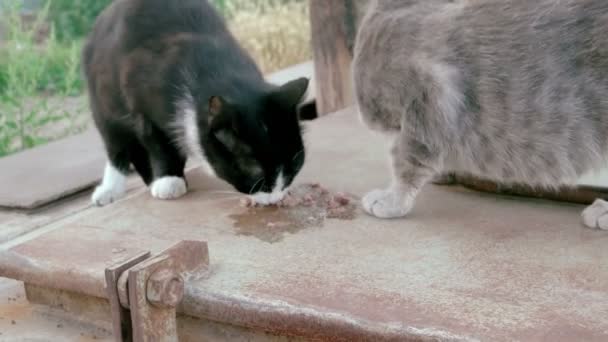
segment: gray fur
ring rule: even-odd
[[[363,204],[369,212],[380,217],[403,216],[411,207],[413,198],[423,185],[440,172],[468,173],[506,183],[522,183],[540,187],[552,188],[576,182],[582,174],[604,165],[608,151],[608,0],[376,0],[371,3],[360,29],[355,47],[354,74],[357,101],[363,121],[375,130],[398,133],[392,152],[395,179],[390,189],[370,194]],[[388,199],[401,210],[374,208]]]

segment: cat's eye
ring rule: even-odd
[[[216,131],[215,135],[218,140],[229,150],[233,151],[235,144],[235,137],[227,131],[225,130],[221,130],[217,132]]]

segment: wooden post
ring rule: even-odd
[[[366,5],[367,0],[310,0],[310,15],[312,35],[312,45],[315,70],[317,110],[320,116],[340,110],[353,104],[354,100],[352,85],[351,67],[353,55],[353,48],[359,20],[362,12],[361,7]]]

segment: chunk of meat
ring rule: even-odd
[[[256,205],[256,204],[253,198],[249,197],[243,197],[240,201],[241,206],[246,207],[255,207]]]
[[[281,201],[275,204],[270,206],[258,204],[250,197],[245,198],[240,202],[244,207],[253,208],[259,208],[262,212],[266,212],[266,217],[272,217],[278,213],[282,213],[282,219],[278,220],[271,220],[265,224],[270,229],[279,229],[284,226],[288,221],[291,224],[314,224],[322,221],[327,218],[333,219],[350,220],[355,219],[357,205],[354,197],[341,192],[333,193],[323,187],[319,184],[301,184],[293,186]],[[279,210],[272,210],[273,207]]]
[[[340,208],[349,206],[353,204],[350,197],[343,193],[339,193],[331,194],[331,192],[316,182],[311,184],[301,184],[293,187],[279,203],[275,204],[276,207],[283,208],[308,207],[314,207],[331,211],[338,212]],[[243,199],[241,203],[245,207],[254,207],[258,206],[252,197],[248,197]]]

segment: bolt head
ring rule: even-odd
[[[184,292],[184,281],[180,275],[170,270],[164,269],[156,272],[151,275],[147,282],[147,300],[153,305],[162,308],[175,308],[182,300]]]

